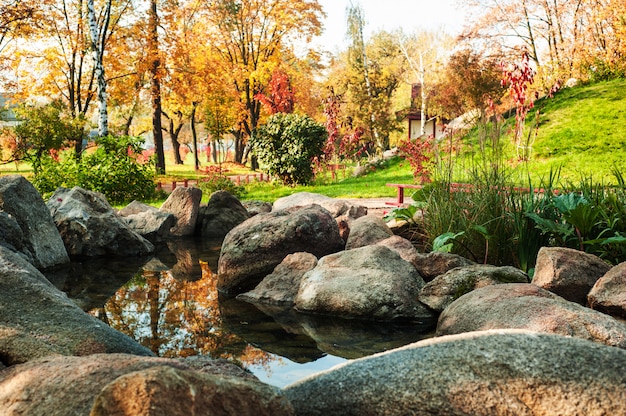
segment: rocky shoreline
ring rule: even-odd
[[[197,188],[177,188],[160,210],[136,202],[117,213],[101,195],[79,188],[61,189],[46,203],[24,177],[13,175],[0,178],[0,411],[7,415],[247,415],[593,415],[626,414],[626,274],[624,265],[611,266],[596,257],[572,249],[541,248],[533,280],[516,268],[479,265],[447,253],[419,253],[410,242],[397,235],[369,208],[352,201],[301,193],[276,201],[275,205],[242,203],[223,191],[212,195],[207,206],[200,206],[201,194]],[[128,256],[149,254],[158,242],[192,235],[224,237],[218,268],[218,289],[225,294],[258,304],[274,311],[350,318],[365,322],[412,323],[433,322],[436,337],[343,364],[279,389],[265,384],[234,364],[205,357],[159,358],[138,343],[87,314],[45,279],[41,271],[64,263],[74,256]]]

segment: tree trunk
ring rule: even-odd
[[[190,124],[192,136],[193,149],[194,159],[195,170],[198,170],[200,165],[198,156],[197,135],[195,123],[195,115],[198,103],[194,101],[190,118]]]
[[[157,0],[150,0],[149,21],[148,46],[151,62],[150,72],[151,78],[152,121],[153,129],[154,143],[157,157],[156,168],[157,174],[165,174],[165,162],[161,118],[162,110],[161,101],[160,78],[159,70],[161,65],[159,56],[158,33],[158,25]]]
[[[105,36],[108,28],[111,10],[111,0],[107,1],[103,25],[100,33],[98,33],[98,28],[95,15],[94,0],[88,0],[88,15],[90,31],[91,45],[94,62],[96,82],[97,82],[97,93],[99,105],[98,132],[100,137],[109,135],[108,128],[108,122],[107,99],[106,88],[107,84],[103,65],[104,43]]]
[[[180,155],[180,147],[181,145],[178,139],[183,126],[183,121],[182,123],[183,116],[182,112],[178,111],[175,113],[178,123],[178,125],[172,116],[171,118],[166,112],[162,112],[163,116],[168,119],[168,127],[167,131],[169,135],[171,140],[175,164],[179,165],[184,164]]]

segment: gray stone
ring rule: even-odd
[[[502,329],[506,328],[525,329],[537,332],[571,336],[621,348],[626,348],[626,325],[609,316],[564,299],[550,292],[531,284],[520,284],[513,283],[482,287],[459,298],[444,310],[440,316],[437,327],[437,335],[446,335],[490,329]]]
[[[224,239],[218,263],[218,274],[217,289],[226,294],[234,296],[252,289],[279,264],[288,254],[305,251],[319,257],[342,250],[345,245],[339,234],[337,223],[327,210],[318,205],[311,205],[304,207],[297,207],[254,216],[239,225],[229,232]]]
[[[11,365],[50,355],[86,355],[96,353],[107,353],[122,352],[140,355],[151,355],[152,353],[125,335],[113,329],[101,321],[83,311],[62,292],[55,288],[36,268],[8,249],[0,247],[0,359],[6,364]]]
[[[530,280],[527,274],[516,268],[509,266],[503,266],[499,267],[490,265],[480,265],[479,264],[455,268],[437,277],[425,285],[420,292],[418,297],[419,301],[436,311],[441,312],[454,301],[463,295],[473,290],[490,285],[508,283],[529,283]]]
[[[289,306],[293,305],[302,278],[305,273],[313,269],[317,264],[317,259],[313,254],[302,252],[290,254],[276,267],[272,273],[267,276],[251,291],[237,295],[237,299],[255,303],[265,303],[275,305]]]
[[[116,214],[103,195],[78,187],[71,189],[59,188],[50,199],[47,204],[68,253],[72,256],[140,256],[154,252],[154,245],[134,231]]]
[[[346,250],[362,247],[378,243],[394,235],[393,232],[381,218],[372,216],[364,216],[355,220],[350,223],[350,228],[349,235],[346,242]]]
[[[242,201],[242,204],[249,214],[249,216],[254,216],[260,214],[268,213],[272,211],[273,206],[270,202],[251,200],[246,201]]]
[[[419,253],[413,263],[426,282],[428,282],[454,268],[475,264],[474,262],[464,257],[452,253],[436,252],[431,252],[429,253]]]
[[[118,211],[117,214],[122,217],[125,217],[145,212],[158,211],[158,208],[152,206],[141,202],[136,200],[134,200],[126,206]]]
[[[626,262],[623,262],[610,269],[605,275],[598,279],[589,293],[587,298],[590,307],[594,309],[616,317],[626,318]]]
[[[283,390],[299,415],[342,416],[406,415],[425,416],[439,415],[454,416],[521,416],[580,415],[593,416],[626,414],[626,351],[573,338],[514,330],[480,332],[430,339],[372,356],[348,362],[290,385]]]
[[[550,291],[566,299],[583,305],[587,304],[587,295],[598,279],[608,272],[611,266],[598,257],[581,251],[568,248],[556,247],[542,247],[539,251],[532,283],[540,287]]]
[[[23,233],[15,218],[5,212],[0,211],[0,245],[21,255],[29,262],[33,263],[33,259],[31,253],[24,247],[23,240]]]
[[[320,258],[316,267],[303,276],[295,302],[295,308],[301,312],[378,321],[404,320],[415,321],[432,318],[432,313],[417,301],[417,295],[424,282],[411,264],[401,258],[397,252],[383,246],[374,245],[337,253]]]
[[[286,399],[276,390],[239,370],[235,369],[236,365],[214,360],[214,364],[205,363],[198,367],[196,360],[172,359],[136,356],[124,354],[97,354],[87,357],[49,357],[14,366],[0,372],[0,406],[3,415],[57,416],[76,415],[217,415],[293,415],[293,409]]]
[[[199,209],[202,196],[202,191],[198,188],[192,187],[188,188],[184,187],[177,187],[168,197],[166,201],[161,205],[160,210],[172,213],[176,218],[176,225],[170,231],[172,236],[180,237],[189,236],[194,234],[199,213]]]
[[[324,207],[335,218],[346,218],[350,220],[356,219],[367,215],[367,208],[363,206],[354,204],[349,201],[342,199],[334,198],[319,194],[306,192],[299,192],[288,196],[277,199],[273,204],[272,210],[276,211],[299,206],[305,206],[315,204]]]
[[[378,242],[375,244],[378,245],[385,246],[393,250],[397,251],[404,260],[416,266],[416,261],[419,256],[418,252],[414,245],[407,239],[397,235],[393,236]]]
[[[239,200],[228,192],[223,190],[212,193],[206,206],[200,207],[199,215],[197,224],[198,228],[198,234],[206,238],[223,239],[229,231],[251,217],[248,212],[244,207]]]
[[[163,211],[149,205],[134,201],[117,213],[123,220],[129,228],[148,240],[153,243],[160,243],[168,240],[170,236],[170,230],[176,225],[176,217],[171,213]]]
[[[15,220],[21,230],[22,248],[15,247],[21,245],[16,240],[19,235],[7,236],[3,240],[8,243],[8,247],[12,246],[22,252],[39,269],[45,269],[64,264],[70,261],[62,239],[41,196],[29,181],[19,175],[9,175],[0,177],[0,210]],[[16,233],[15,227],[4,220],[4,225],[9,225],[10,228],[4,230],[4,233]]]

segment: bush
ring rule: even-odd
[[[135,200],[151,200],[155,194],[155,187],[154,183],[155,171],[153,163],[140,164],[134,155],[141,154],[141,147],[143,143],[142,139],[127,136],[117,137],[108,136],[97,139],[95,152],[84,153],[79,161],[67,153],[57,162],[51,157],[43,158],[40,171],[35,174],[33,184],[44,197],[48,196],[60,186],[69,188],[77,186],[104,194],[111,204],[119,204]]]
[[[251,140],[251,146],[261,165],[269,174],[282,180],[286,185],[307,184],[311,181],[314,175],[313,170],[313,159],[322,154],[327,135],[326,129],[311,118],[303,115],[278,113],[271,116],[266,124],[258,128]]]
[[[245,194],[245,188],[236,184],[229,178],[225,175],[225,171],[218,166],[211,166],[209,171],[207,173],[207,177],[202,180],[199,184],[199,187],[205,195],[210,195],[217,191],[223,190],[228,192],[232,195],[239,198]]]

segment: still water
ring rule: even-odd
[[[287,310],[259,306],[220,296],[215,288],[217,263],[222,242],[189,239],[169,242],[158,249],[153,257],[138,259],[84,259],[46,276],[84,310],[138,341],[161,357],[179,357],[202,355],[231,360],[250,370],[261,380],[269,384],[281,387],[350,359],[362,357],[417,341],[426,337],[433,324],[415,325],[396,325],[316,317]]]

